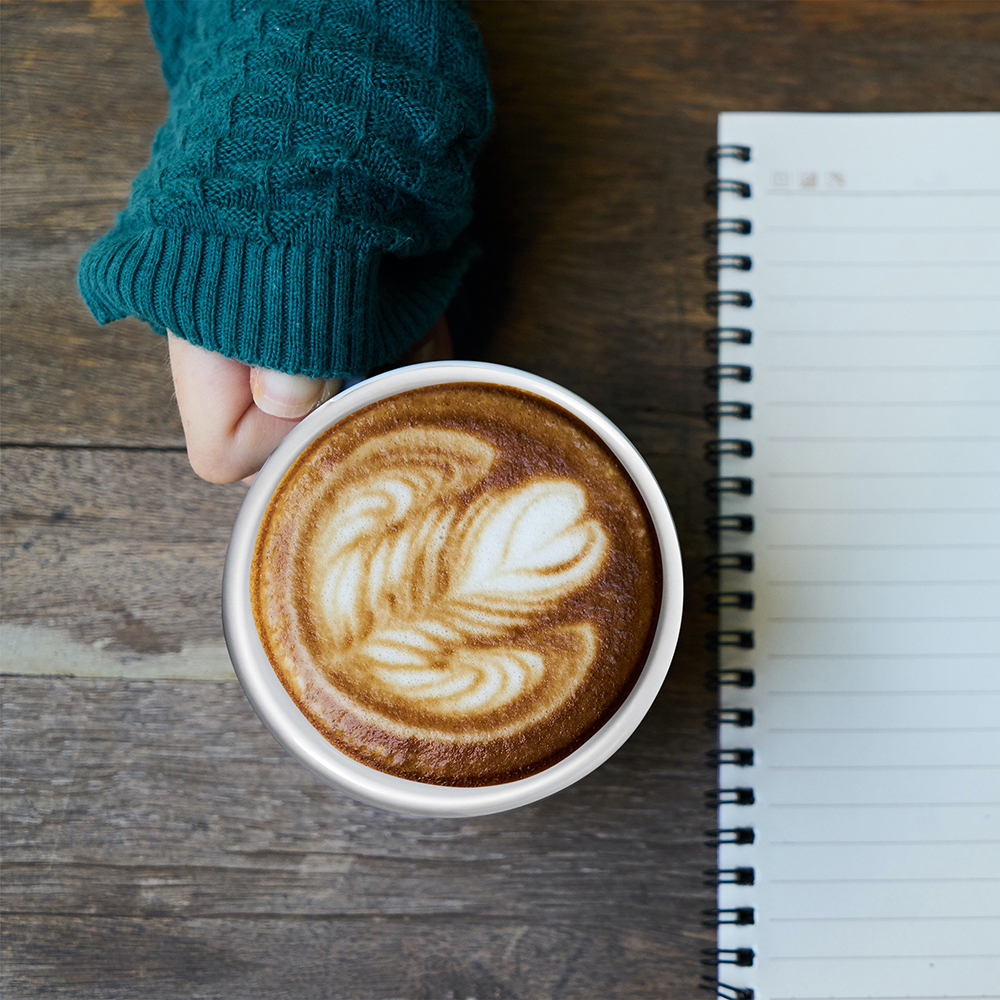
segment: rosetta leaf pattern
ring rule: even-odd
[[[437,715],[485,713],[508,705],[543,682],[547,668],[545,635],[524,639],[562,600],[594,579],[606,559],[609,541],[600,523],[588,514],[586,490],[573,480],[540,475],[505,489],[487,491],[468,504],[469,491],[483,480],[496,458],[491,445],[470,434],[450,431],[407,429],[380,436],[351,455],[341,468],[342,484],[318,543],[323,554],[318,593],[328,637],[341,658],[363,671],[391,697]],[[551,630],[557,644],[572,632],[570,647],[581,674],[597,651],[594,624],[578,623],[569,629]]]

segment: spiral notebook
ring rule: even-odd
[[[719,212],[705,232],[715,245],[706,265],[719,286],[707,296],[719,324],[707,334],[720,362],[707,372],[720,391],[708,414],[719,430],[706,455],[718,468],[707,487],[720,506],[708,529],[717,536],[718,630],[710,638],[719,645],[718,784],[708,797],[719,818],[710,838],[717,847],[718,906],[705,919],[718,927],[717,947],[704,953],[706,990],[734,1000],[934,1000],[1000,997],[1000,114],[803,114],[723,113],[710,161]]]

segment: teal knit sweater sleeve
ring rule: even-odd
[[[447,306],[475,250],[465,232],[471,215],[471,167],[491,125],[492,111],[481,41],[462,4],[443,0],[146,0],[170,95],[168,118],[154,140],[150,162],[133,184],[130,200],[111,230],[84,254],[77,274],[81,293],[99,323],[130,315],[247,364],[322,377],[355,375],[394,360],[425,333]]]

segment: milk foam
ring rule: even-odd
[[[600,438],[566,411],[530,393],[504,386],[472,383],[425,387],[389,397],[349,415],[314,441],[288,470],[263,517],[251,572],[251,598],[257,629],[267,656],[292,699],[332,745],[367,765],[401,777],[452,785],[494,784],[539,771],[577,748],[616,711],[640,673],[655,625],[663,586],[650,523],[636,487]]]
[[[460,497],[480,481],[495,461],[495,449],[469,433],[428,428],[395,431],[370,440],[344,463],[344,475],[366,465],[365,474],[332,495],[327,521],[309,556],[310,580],[325,635],[340,656],[369,673],[392,702],[407,701],[421,716],[473,716],[493,712],[527,695],[545,676],[545,654],[537,649],[518,648],[510,634],[529,625],[592,580],[604,561],[609,541],[599,522],[588,516],[586,490],[571,480],[539,476],[508,489],[488,492],[468,506]],[[580,644],[589,661],[595,643]]]

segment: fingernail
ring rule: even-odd
[[[264,412],[283,419],[296,419],[304,416],[318,405],[333,396],[340,387],[341,379],[321,379],[258,368],[251,370],[251,388],[255,404]]]

